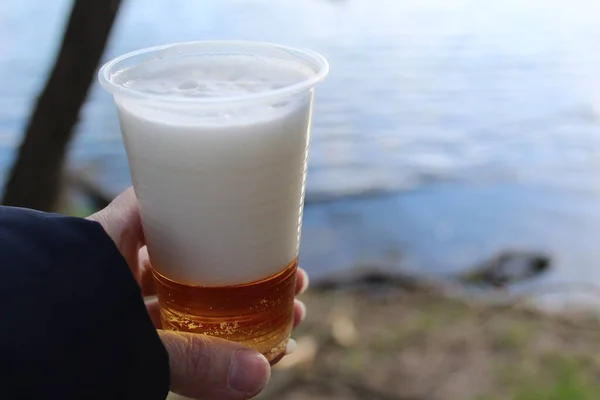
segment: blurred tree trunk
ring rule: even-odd
[[[38,100],[30,119],[15,162],[10,173],[5,189],[3,203],[7,205],[26,207],[47,211],[53,211],[61,193],[62,174],[64,159],[81,107],[94,80],[98,64],[102,55],[121,2],[121,0],[74,0],[67,28],[64,34],[61,47],[46,85]]]

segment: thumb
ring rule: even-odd
[[[264,388],[270,377],[270,367],[266,358],[259,353],[240,344],[203,335],[188,333],[158,330],[159,334],[169,354],[171,386],[172,391],[183,396],[199,399],[212,400],[227,400],[248,399],[255,396]]]

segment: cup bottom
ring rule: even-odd
[[[285,355],[293,324],[293,306],[295,294],[297,263],[295,259],[283,271],[272,277],[253,283],[235,286],[213,287],[191,286],[171,281],[154,270],[154,275],[161,312],[162,329],[203,334],[241,343],[263,354],[272,365]]]

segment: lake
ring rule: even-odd
[[[125,0],[103,61],[138,48],[177,41],[219,39],[261,40],[311,48],[325,55],[331,61],[331,75],[317,90],[301,260],[314,276],[366,263],[393,269],[412,269],[432,274],[445,274],[460,269],[507,247],[550,251],[556,266],[545,282],[600,282],[600,142],[600,3],[589,0],[553,1],[517,0],[316,0],[294,1],[268,0]],[[64,0],[3,0],[0,4],[0,182],[5,176],[30,108],[50,66],[71,2]],[[71,148],[70,163],[95,172],[103,184],[115,191],[129,186],[127,164],[111,99],[96,84],[81,116],[76,139]]]

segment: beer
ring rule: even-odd
[[[284,354],[293,322],[293,305],[295,293],[297,261],[295,260],[277,274],[259,281],[246,284],[218,287],[208,287],[189,285],[175,282],[154,271],[157,292],[161,309],[162,328],[166,329],[204,334],[242,343],[262,353],[271,362],[275,362]]]
[[[142,50],[117,58],[102,67],[99,75],[101,84],[114,94],[134,189],[138,199],[144,234],[158,289],[164,328],[202,333],[244,343],[260,351],[272,361],[281,355],[289,334],[293,316],[293,291],[300,240],[313,100],[313,88],[328,72],[327,61],[313,52],[266,44],[237,42],[192,42]]]

